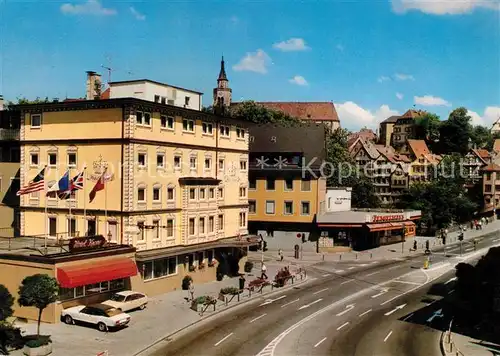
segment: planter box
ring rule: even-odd
[[[49,343],[49,344],[35,348],[31,348],[27,346],[24,346],[23,350],[23,354],[29,356],[46,356],[52,354],[52,343]]]

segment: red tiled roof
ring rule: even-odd
[[[491,163],[489,164],[481,170],[486,171],[500,171],[500,166],[494,163]]]
[[[416,118],[421,116],[425,114],[427,112],[420,110],[416,110],[410,109],[401,116],[401,118]]]
[[[379,152],[383,155],[391,162],[395,163],[398,162],[409,163],[412,161],[405,155],[399,154],[395,151],[393,147],[388,147],[381,145],[375,145],[375,146]]]
[[[495,139],[493,149],[496,152],[500,152],[500,139]]]
[[[340,121],[334,105],[332,102],[255,102],[269,109],[281,111],[291,116],[296,117],[302,120],[321,121]]]
[[[441,156],[431,153],[426,144],[424,140],[417,140],[409,139],[407,141],[410,148],[416,158],[423,156],[431,163],[438,163],[442,158]]]

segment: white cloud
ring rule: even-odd
[[[398,92],[394,95],[396,95],[397,99],[402,100],[404,97],[405,96],[401,93]]]
[[[477,8],[483,8],[487,9],[500,10],[500,0],[391,0],[393,11],[397,13],[403,13],[414,10],[423,12],[427,14],[438,15],[454,15],[470,13]]]
[[[259,48],[256,52],[247,52],[245,56],[241,59],[239,63],[233,66],[233,70],[238,71],[250,71],[263,74],[267,73],[267,65],[271,62],[271,58],[267,54],[266,52]]]
[[[381,83],[384,82],[392,80],[390,78],[390,77],[385,76],[381,76],[376,80]]]
[[[77,15],[77,14],[90,15],[105,16],[114,15],[118,12],[114,9],[110,8],[104,8],[98,0],[89,0],[83,4],[72,4],[68,3],[61,5],[60,9],[64,14],[68,14]]]
[[[468,110],[468,114],[472,117],[472,124],[475,125],[480,125],[488,127],[491,127],[495,121],[496,122],[500,117],[500,107],[490,106],[486,107],[484,111],[482,116],[480,115],[476,112]]]
[[[146,16],[138,12],[134,7],[130,7],[130,11],[135,18],[140,21],[144,21],[146,18]]]
[[[302,86],[307,86],[308,84],[308,83],[304,77],[299,75],[295,75],[292,79],[289,80],[290,83]]]
[[[289,40],[273,44],[273,48],[286,52],[293,51],[301,51],[308,50],[309,48],[306,44],[303,38],[290,38]]]
[[[430,95],[420,96],[414,96],[414,104],[425,106],[451,106],[451,103],[444,99],[439,97],[435,97]]]
[[[343,45],[339,44],[336,46],[337,50],[338,50],[342,52],[345,50],[343,49],[345,49]]]
[[[363,108],[351,101],[348,101],[344,103],[336,103],[335,105],[341,124],[345,127],[352,130],[358,130],[363,127],[367,127],[376,130],[380,122],[391,116],[400,114],[396,110],[392,110],[388,105],[383,105],[381,106],[373,112]]]
[[[414,75],[404,74],[396,73],[394,77],[395,77],[396,80],[403,81],[409,80],[413,81],[415,80],[413,76]]]

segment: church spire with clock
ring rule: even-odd
[[[224,57],[222,57],[220,70],[219,75],[217,81],[217,87],[213,89],[213,106],[214,110],[218,109],[219,110],[223,110],[230,106],[231,102],[232,90],[229,86],[229,82],[226,75]]]

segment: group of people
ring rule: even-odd
[[[471,230],[475,228],[477,230],[481,230],[484,225],[488,225],[489,221],[490,220],[482,216],[482,218],[478,220],[476,219],[472,221],[471,220],[470,226]]]

